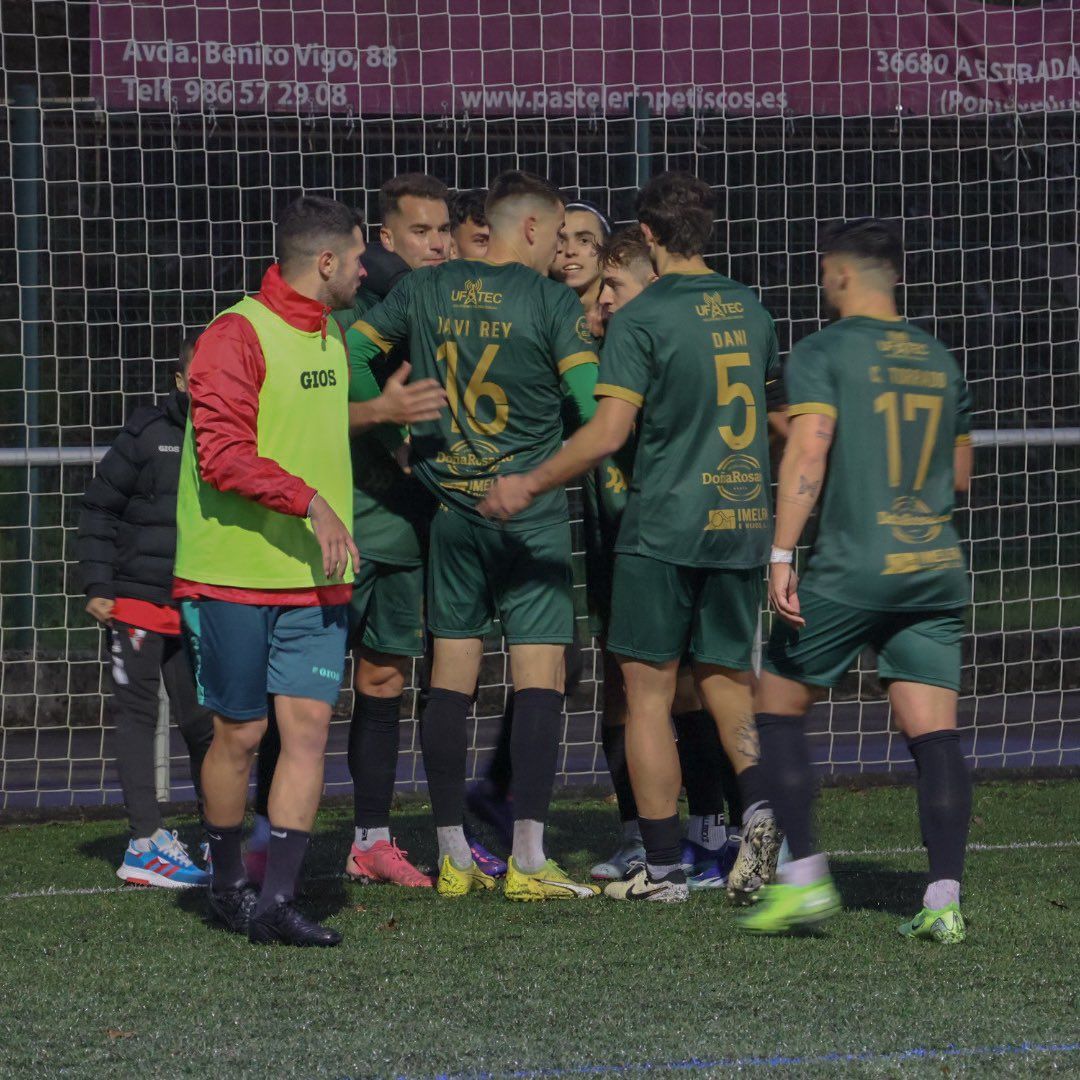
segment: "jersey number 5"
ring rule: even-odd
[[[745,423],[741,432],[736,433],[733,426],[721,425],[718,430],[724,440],[732,450],[741,450],[750,444],[755,437],[757,424],[757,407],[750,386],[745,383],[730,381],[730,368],[752,365],[749,352],[734,352],[714,355],[718,389],[717,401],[720,408],[742,399],[746,408]]]
[[[927,412],[927,422],[913,487],[917,491],[921,489],[926,477],[940,422],[943,400],[940,396],[921,394],[900,394],[894,390],[877,396],[874,401],[874,411],[885,415],[888,479],[890,487],[896,488],[901,485],[902,464],[900,428],[901,407],[898,400],[902,397],[902,413],[904,422],[916,421],[919,410]]]
[[[485,379],[499,349],[498,344],[488,344],[484,351],[464,390],[463,400],[466,422],[478,434],[493,436],[501,433],[506,428],[509,409],[506,393],[497,383]],[[461,402],[457,376],[459,355],[457,342],[450,340],[442,343],[436,351],[436,361],[445,361],[447,366],[446,390],[451,417],[451,431],[461,433]],[[480,420],[476,414],[478,401],[486,398],[492,402],[493,416],[489,421]]]

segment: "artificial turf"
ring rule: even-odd
[[[816,938],[764,939],[741,937],[722,893],[696,893],[687,905],[620,905],[603,899],[522,906],[493,893],[450,902],[427,892],[343,883],[339,877],[352,828],[345,811],[324,812],[308,867],[307,904],[346,935],[341,948],[325,951],[253,946],[204,922],[199,894],[140,890],[21,896],[47,889],[111,888],[126,837],[119,820],[0,828],[0,1075],[429,1077],[451,1075],[727,1075],[737,1070],[795,1075],[930,1073],[936,1076],[1080,1073],[1080,786],[1074,781],[990,783],[977,787],[971,843],[981,845],[1046,845],[971,852],[964,891],[969,940],[952,949],[905,941],[895,927],[919,907],[925,864],[922,852],[885,853],[919,846],[914,794],[908,787],[824,792],[820,807],[821,836],[829,850],[861,852],[832,860],[846,909]],[[571,870],[581,874],[616,838],[612,807],[600,802],[561,801],[553,812],[549,849]],[[413,805],[395,814],[395,832],[420,862],[434,862],[433,833],[425,807]]]

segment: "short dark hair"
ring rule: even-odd
[[[713,192],[705,182],[688,173],[671,171],[659,175],[649,181],[639,193],[636,202],[636,211],[639,222],[649,227],[659,245],[672,254],[690,257],[703,253],[712,235],[715,203]]]
[[[903,275],[903,250],[901,229],[894,221],[870,218],[862,218],[849,221],[834,222],[823,230],[820,243],[820,255],[846,254],[880,267],[889,267],[898,281]]]
[[[196,330],[185,333],[180,345],[177,358],[173,363],[173,370],[177,373],[182,373],[191,363],[196,343],[203,330]]]
[[[488,224],[485,212],[485,204],[488,194],[486,189],[475,188],[455,192],[451,195],[449,206],[451,227],[456,228],[471,220],[477,225],[484,226]]]
[[[285,264],[296,259],[313,257],[333,242],[352,238],[353,229],[364,227],[364,217],[357,211],[336,200],[320,196],[301,196],[286,207],[277,224],[276,235],[277,256],[280,263]]]
[[[538,175],[518,170],[512,170],[499,174],[491,184],[485,206],[485,214],[489,219],[494,207],[505,200],[518,197],[532,197],[548,203],[553,207],[563,204],[562,196],[554,185]]]
[[[600,266],[610,266],[627,267],[636,262],[644,262],[651,265],[648,245],[639,226],[627,226],[617,231],[604,243],[599,252]]]
[[[399,211],[399,201],[406,196],[424,199],[447,201],[449,192],[446,185],[434,177],[424,173],[414,172],[398,175],[385,182],[379,190],[379,206],[381,222],[385,224],[388,216]]]

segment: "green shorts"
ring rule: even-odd
[[[760,632],[760,615],[764,594],[763,569],[716,569],[679,566],[646,556],[619,553],[615,560],[612,614],[608,640],[609,652],[658,664],[688,655],[693,661],[739,670],[752,670],[754,648]]]
[[[352,599],[349,608],[350,635],[353,644],[391,655],[416,657],[424,655],[425,638],[424,615],[424,572],[421,566],[409,567],[376,562],[362,557],[360,568],[355,577]]]
[[[869,646],[878,654],[878,672],[883,681],[905,681],[960,690],[961,639],[965,630],[963,609],[924,611],[876,611],[852,607],[802,589],[798,595],[806,626],[798,631],[776,616],[762,665],[765,670],[803,684],[833,688],[849,670],[862,649]]]
[[[573,637],[573,609],[571,593],[571,542],[569,522],[541,526],[523,532],[493,528],[469,519],[465,514],[440,506],[432,525],[428,583],[428,608],[430,629],[437,638],[480,638],[492,630],[497,617],[508,644],[569,644]]]

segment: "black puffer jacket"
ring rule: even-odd
[[[77,537],[77,554],[84,592],[89,597],[131,597],[163,604],[172,603],[172,584],[176,545],[176,506],[181,454],[189,401],[188,396],[175,390],[161,404],[137,409],[102,460],[83,498]]]

